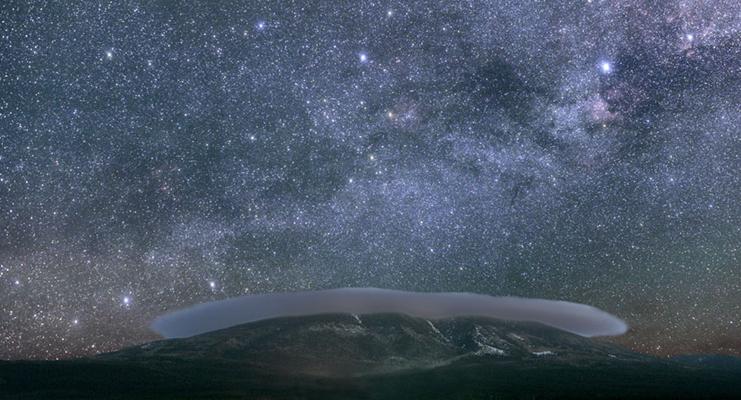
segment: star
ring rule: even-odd
[[[66,3],[64,7],[1,7],[4,22],[2,67],[10,82],[0,99],[0,244],[0,280],[5,283],[0,309],[12,318],[0,335],[0,359],[77,357],[118,349],[153,339],[146,327],[157,314],[221,297],[350,286],[376,286],[421,291],[457,291],[564,299],[594,305],[625,318],[633,327],[627,336],[610,340],[662,356],[695,351],[741,354],[736,334],[741,272],[738,268],[739,160],[738,69],[733,55],[741,53],[737,32],[741,3],[668,0],[664,7],[647,8],[636,0],[617,2],[584,0],[578,8],[564,0],[540,2],[439,2],[385,3],[357,0],[349,7],[308,8],[301,2],[266,1],[245,7],[223,1],[217,8],[170,1],[165,8],[152,2]],[[720,293],[728,296],[696,296],[692,293]]]

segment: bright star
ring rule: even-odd
[[[612,70],[612,64],[607,61],[602,61],[600,64],[600,70],[605,74],[609,74]]]
[[[362,52],[359,55],[360,62],[362,63],[366,63],[368,60],[368,55],[366,53]]]

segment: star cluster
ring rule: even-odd
[[[660,354],[695,352],[741,353],[741,3],[735,1],[645,0],[397,2],[335,0],[310,2],[2,2],[0,12],[0,359],[73,357],[107,351],[155,338],[146,326],[158,314],[195,303],[252,293],[366,286],[423,291],[461,291],[570,300],[595,305],[628,320],[632,331],[616,340],[635,349]]]

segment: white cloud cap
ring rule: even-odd
[[[158,317],[151,324],[152,330],[167,338],[187,337],[250,322],[279,317],[339,313],[358,314],[399,313],[427,319],[441,319],[462,316],[479,316],[507,320],[537,322],[583,336],[613,336],[625,333],[629,327],[623,320],[592,306],[564,301],[511,297],[495,297],[481,294],[444,292],[440,293],[411,292],[371,288],[343,288],[329,290],[251,295],[200,304]]]

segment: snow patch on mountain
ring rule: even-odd
[[[503,350],[477,341],[477,343],[479,347],[479,351],[478,349],[475,354],[478,355],[506,355],[506,352]]]

